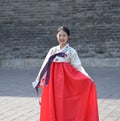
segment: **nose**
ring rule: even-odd
[[[60,36],[61,39],[65,38],[63,37],[65,36]]]

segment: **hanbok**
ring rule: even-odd
[[[40,81],[39,85],[38,87],[42,87],[41,103],[40,110],[40,121],[99,121],[98,111],[97,98],[96,90],[96,86],[94,82],[82,66],[76,50],[75,50],[67,44],[62,50],[58,45],[52,48],[51,48],[47,55],[45,60],[36,79],[36,82]],[[40,79],[40,75],[45,65],[50,57],[55,54],[61,52],[65,53],[65,56],[63,57],[56,56],[51,63],[49,73],[49,80],[47,85],[45,85],[46,73],[45,74],[42,78],[43,79],[39,80]]]

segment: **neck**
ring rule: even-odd
[[[60,44],[60,49],[64,48],[67,44],[68,43],[64,44]]]

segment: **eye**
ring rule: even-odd
[[[59,34],[59,38],[60,37],[63,35]]]

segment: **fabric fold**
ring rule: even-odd
[[[51,63],[50,72],[51,72],[50,75],[49,82],[48,86],[43,86],[42,89],[42,97],[41,101],[42,105],[41,105],[40,121],[99,121],[98,112],[97,97],[96,90],[96,86],[92,79],[89,78],[78,70],[68,63],[63,62],[57,63],[53,62]]]

